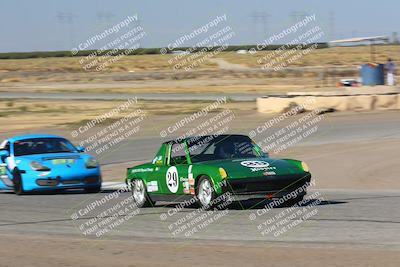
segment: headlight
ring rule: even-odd
[[[33,170],[38,171],[48,171],[51,169],[43,165],[39,162],[35,161],[31,161],[30,164],[30,166]]]
[[[303,169],[305,172],[309,172],[309,168],[307,164],[304,162],[302,162],[301,165]]]
[[[228,176],[224,168],[220,167],[222,168],[219,168],[219,172],[222,178],[222,179],[226,179]]]
[[[85,166],[86,164],[86,168],[97,168],[98,164],[98,161],[94,158],[90,158],[86,161]]]

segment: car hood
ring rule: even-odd
[[[203,165],[207,165],[224,168],[228,174],[229,178],[245,178],[265,176],[274,175],[287,175],[303,173],[303,170],[294,164],[287,160],[267,158],[248,158],[244,159],[237,159],[217,160],[198,163]]]

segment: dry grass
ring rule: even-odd
[[[85,58],[79,57],[58,57],[53,58],[21,59],[0,60],[0,72],[20,71],[35,72],[88,72],[82,67],[86,65],[79,62]],[[133,71],[138,72],[143,71],[166,70],[172,70],[173,65],[169,64],[168,60],[174,57],[171,55],[136,55],[132,56],[127,56],[122,58],[108,67],[104,72],[124,72]],[[205,61],[198,67],[203,68],[216,68],[216,64],[211,62]],[[91,61],[82,61],[87,63]],[[91,69],[95,72],[94,68]]]
[[[53,126],[75,127],[106,113],[124,103],[124,101],[67,101],[63,100],[57,101],[30,100],[4,101],[0,101],[0,125],[7,125],[7,131],[20,130],[38,128],[46,129],[46,127]],[[191,114],[200,110],[213,102],[201,101],[192,101],[188,102],[176,101],[143,101],[139,100],[137,104],[131,105],[128,110],[117,115],[110,120],[110,123],[138,109],[145,111],[148,116],[173,115]],[[236,111],[250,111],[256,109],[254,102],[230,102],[223,107]]]
[[[197,68],[198,72],[172,71],[172,65],[167,62],[175,55],[140,55],[124,57],[110,66],[108,70],[101,72],[86,72],[79,63],[80,57],[72,58],[54,58],[7,60],[0,60],[0,91],[47,92],[124,93],[134,94],[149,93],[185,93],[189,94],[206,93],[259,93],[263,94],[278,93],[284,93],[290,91],[302,91],[331,90],[341,78],[355,78],[359,75],[356,66],[370,61],[370,47],[364,46],[357,47],[340,47],[315,50],[290,64],[289,67],[308,67],[351,66],[350,71],[341,73],[325,74],[324,81],[320,80],[320,70],[307,70],[303,69],[294,71],[271,72],[267,73],[261,69],[253,71],[229,70],[220,70],[216,61],[205,61]],[[272,52],[260,52],[256,54],[238,54],[234,52],[222,52],[215,57],[231,64],[253,68],[261,68],[256,60]],[[400,65],[400,46],[376,46],[376,61],[384,63],[390,56]]]
[[[370,61],[370,48],[367,46],[359,46],[357,47],[339,47],[315,50],[298,60],[292,63],[291,66],[318,66],[341,65],[357,65],[366,63]],[[72,58],[49,58],[29,59],[7,60],[0,60],[0,72],[26,71],[31,72],[86,72],[80,63],[81,57],[74,57]],[[134,72],[161,70],[171,70],[173,65],[168,62],[175,55],[137,55],[124,57],[110,66],[106,72],[119,72],[136,71]],[[215,57],[224,59],[231,63],[252,67],[258,67],[257,59],[273,52],[267,51],[262,51],[252,55],[248,54],[243,55],[232,52],[222,52]],[[376,46],[376,62],[385,62],[389,56],[400,63],[400,46],[395,46]],[[209,61],[205,61],[196,69],[214,69],[219,68],[217,64]]]
[[[231,93],[258,93],[281,92],[295,91],[303,88],[309,84],[302,80],[297,83],[293,82],[288,84],[288,80],[293,80],[288,78],[285,85],[278,81],[263,80],[258,84],[250,84],[244,85],[240,84],[234,85],[203,85],[203,86],[193,83],[193,85],[181,86],[167,86],[169,82],[165,82],[166,86],[160,87],[155,87],[137,88],[133,87],[119,88],[101,88],[73,89],[51,90],[36,90],[42,92],[61,92],[68,93],[66,92],[104,93],[123,94],[127,93],[134,94],[140,93],[147,94],[166,94],[170,93],[183,94],[199,94],[208,93],[212,94],[216,93],[223,94],[228,92]],[[312,90],[316,90],[319,88],[311,88]]]
[[[370,61],[370,46],[359,46],[357,47],[337,47],[315,50],[290,64],[288,65],[291,67],[320,66],[351,65],[359,65],[371,62]],[[257,59],[272,53],[274,53],[269,51],[262,51],[252,55],[248,54],[241,55],[233,52],[220,54],[218,57],[222,58],[229,62],[236,64],[240,64],[251,67],[258,67]],[[400,46],[387,46],[375,46],[376,56],[375,54],[376,62],[385,63],[390,56],[396,63],[400,63]]]

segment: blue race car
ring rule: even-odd
[[[100,169],[98,161],[93,157],[84,153],[83,147],[76,147],[66,139],[61,136],[36,134],[30,135],[16,136],[8,139],[0,144],[0,189],[13,189],[16,194],[20,195],[28,192],[70,189],[83,189],[89,193],[95,193],[100,191],[102,182]]]

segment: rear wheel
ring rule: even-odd
[[[140,179],[132,179],[129,183],[130,190],[132,194],[133,199],[135,203],[138,208],[145,207],[151,207],[155,205],[155,202],[151,200],[151,199],[148,195],[144,182]]]
[[[22,195],[26,192],[23,189],[23,184],[22,177],[18,169],[15,169],[13,172],[13,178],[14,190],[15,194],[20,195]]]
[[[212,208],[213,206],[213,202],[216,197],[215,190],[214,190],[212,182],[210,178],[206,176],[202,176],[199,180],[196,192],[196,196],[198,200],[198,203],[201,208],[206,210]]]

